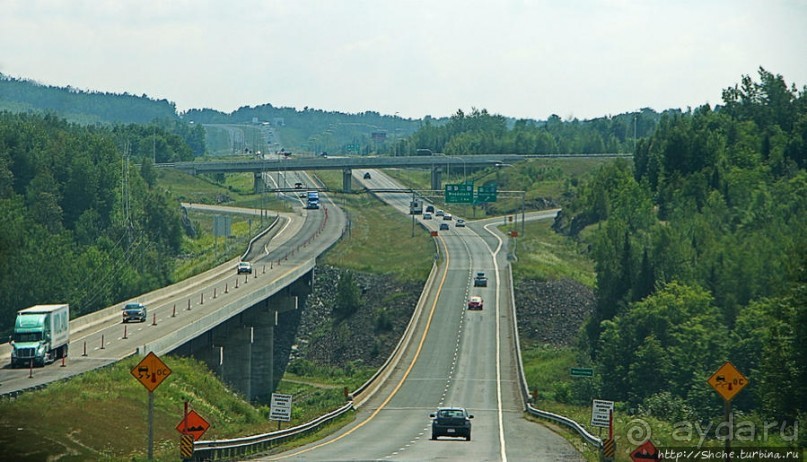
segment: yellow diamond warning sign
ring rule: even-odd
[[[159,386],[161,382],[171,374],[171,369],[167,367],[163,361],[152,352],[149,352],[147,356],[131,370],[131,374],[147,388],[151,393]]]
[[[727,401],[729,401],[746,386],[748,385],[749,381],[742,373],[738,371],[732,363],[727,361],[706,381]]]

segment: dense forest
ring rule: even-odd
[[[582,339],[600,374],[596,390],[578,390],[580,401],[596,396],[626,402],[632,408],[670,419],[709,418],[721,415],[722,402],[704,382],[727,359],[748,377],[754,386],[734,399],[735,410],[755,411],[760,417],[790,422],[807,417],[807,187],[807,88],[788,87],[781,76],[759,69],[759,82],[745,75],[741,83],[723,91],[723,105],[717,110],[704,106],[683,114],[664,115],[654,135],[639,140],[633,164],[621,161],[600,169],[592,180],[579,185],[575,201],[567,206],[557,224],[564,232],[589,239],[597,273],[597,307]]]
[[[364,155],[385,152],[398,140],[408,137],[420,126],[420,121],[382,114],[372,111],[355,114],[349,114],[333,111],[327,111],[306,107],[301,110],[288,107],[275,107],[270,104],[263,104],[254,107],[244,106],[229,114],[210,109],[192,109],[182,114],[185,120],[203,124],[243,124],[255,121],[271,123],[282,139],[285,148],[294,151],[321,153]],[[379,138],[373,138],[374,133],[383,135]]]
[[[0,73],[0,109],[22,112],[30,110],[56,112],[63,118],[80,123],[90,124],[99,123],[149,123],[156,119],[165,120],[178,120],[175,104],[166,100],[154,100],[144,96],[80,90],[72,87],[63,88],[39,84],[30,80],[14,78]]]
[[[71,316],[78,316],[170,283],[173,256],[179,252],[183,233],[177,205],[165,192],[155,188],[151,159],[154,152],[167,158],[190,158],[192,149],[179,137],[155,127],[132,126],[101,127],[72,124],[53,115],[0,113],[0,230],[0,333],[8,333],[12,327],[16,310],[35,304],[50,303],[71,303]]]
[[[460,110],[445,123],[434,123],[425,119],[420,129],[409,138],[398,142],[393,151],[402,155],[418,155],[428,151],[453,155],[496,153],[519,154],[581,154],[626,153],[633,151],[638,138],[649,136],[654,132],[662,115],[646,107],[640,111],[582,121],[575,119],[563,122],[557,115],[550,116],[547,121],[513,120],[500,115],[493,115],[484,110],[473,109],[469,115]],[[675,114],[681,111],[668,110],[662,114]]]

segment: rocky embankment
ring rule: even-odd
[[[332,314],[337,286],[341,271],[330,267],[317,267],[313,293],[307,297],[306,304],[297,332],[297,341],[291,356],[306,359],[320,365],[343,367],[349,364],[362,364],[377,367],[382,365],[395,347],[406,327],[416,306],[422,287],[417,284],[402,284],[387,276],[352,271],[354,279],[361,291],[360,307],[352,316],[338,322]]]
[[[331,314],[341,270],[328,267],[318,267],[315,274],[314,292],[307,298],[297,332],[296,343],[292,349],[291,358],[302,358],[319,365],[343,367],[353,363],[378,367],[388,358],[403,333],[417,303],[422,287],[417,284],[401,284],[390,277],[357,272],[353,272],[354,279],[361,290],[361,306],[355,314],[338,322]],[[560,346],[575,344],[580,327],[594,306],[594,295],[590,288],[571,280],[547,281],[523,281],[517,284],[516,295],[521,340]]]
[[[526,341],[557,346],[568,346],[576,344],[579,331],[586,318],[590,315],[594,307],[595,299],[592,289],[573,280],[564,279],[544,282],[538,281],[521,281],[515,285],[515,295],[519,328],[519,335],[522,341]]]

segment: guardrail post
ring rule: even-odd
[[[217,297],[217,289],[218,288],[214,287],[213,294],[213,299],[216,299]]]
[[[102,333],[101,340],[101,344],[100,349],[105,349],[104,342],[105,344],[104,340],[104,336]]]
[[[84,341],[83,344],[83,352],[82,356],[86,357],[87,355],[87,348],[86,341]]]
[[[225,294],[228,294],[229,293],[228,288],[228,283],[225,283]]]
[[[173,308],[172,317],[176,317],[176,303],[174,303]]]
[[[203,291],[200,295],[200,305],[203,305],[204,303],[204,295]]]
[[[122,339],[128,339],[127,332],[128,325],[124,324],[124,333]]]
[[[191,310],[191,303],[190,299],[188,299],[187,308],[187,310]]]
[[[153,319],[152,326],[156,326],[157,325],[156,314],[155,312],[153,315]]]

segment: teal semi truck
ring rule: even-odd
[[[52,305],[38,305],[18,311],[10,343],[12,347],[11,360],[11,367],[36,365],[41,366],[67,356],[69,340],[69,304],[54,304]]]

